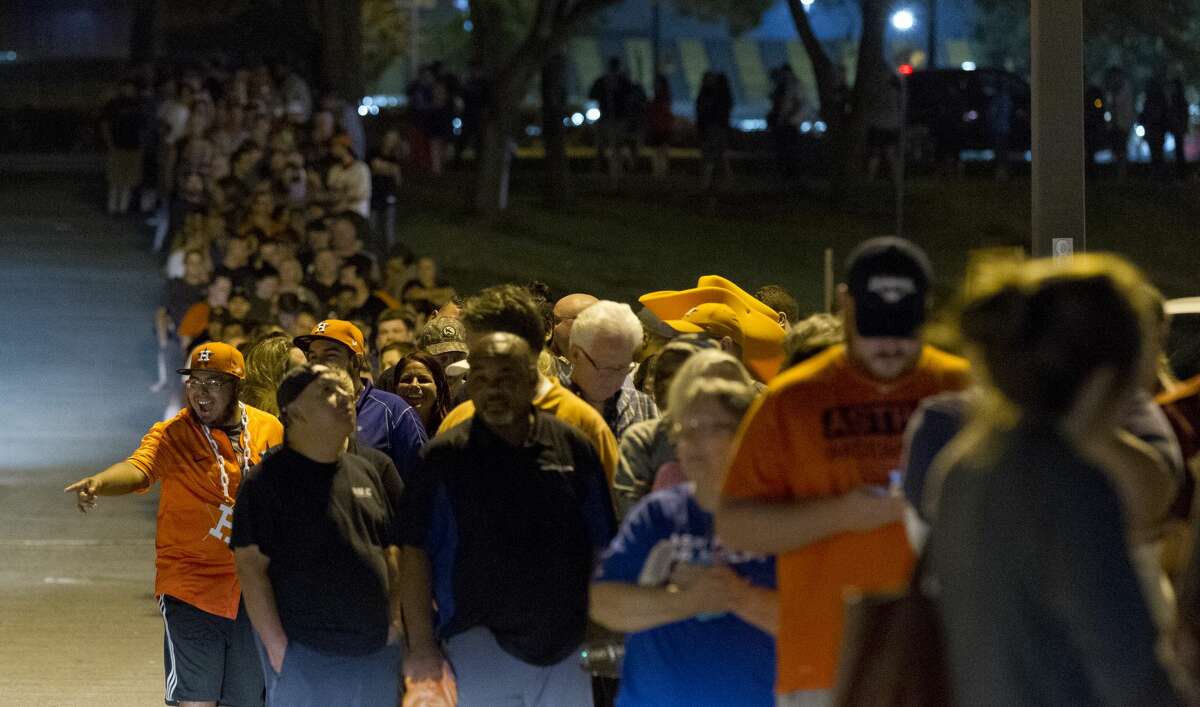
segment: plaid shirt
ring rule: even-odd
[[[633,383],[633,375],[629,374],[625,379],[619,392],[605,402],[602,412],[603,418],[614,435],[619,441],[626,430],[637,422],[658,418],[659,412],[652,397],[638,390]],[[560,382],[578,396],[586,400],[581,390],[567,377],[560,377]]]

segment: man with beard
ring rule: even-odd
[[[349,374],[340,369],[308,364],[290,372],[279,385],[277,403],[286,426],[285,446],[267,457],[251,473],[239,493],[231,541],[249,615],[263,647],[263,667],[268,704],[295,707],[332,705],[396,705],[400,664],[401,619],[396,565],[402,484],[393,463],[379,451],[352,445],[355,428],[355,392]]]
[[[904,502],[888,492],[891,472],[899,467],[905,425],[924,397],[967,386],[967,362],[923,344],[920,337],[932,275],[927,256],[910,242],[893,236],[866,240],[848,257],[845,283],[839,289],[847,344],[834,346],[774,379],[744,420],[716,515],[718,533],[731,548],[778,555],[781,622],[777,640],[779,705],[828,705],[841,643],[843,594],[851,586],[867,591],[900,589],[908,579],[915,559],[901,522]]]
[[[245,375],[243,357],[234,347],[214,342],[197,346],[180,375],[186,375],[187,406],[170,420],[153,425],[131,457],[68,486],[64,491],[75,493],[80,511],[93,510],[99,497],[148,492],[155,482],[162,481],[157,524],[155,593],[165,624],[164,652],[167,704],[194,707],[229,705],[239,707],[262,704],[263,680],[229,545],[234,501],[245,474],[267,450],[283,441],[282,425],[270,414],[238,402],[238,389]]]
[[[476,412],[471,419],[437,436],[423,451],[421,464],[414,476],[413,512],[408,514],[404,537],[412,539],[403,554],[401,574],[404,616],[409,642],[405,673],[414,679],[435,678],[442,661],[438,641],[444,641],[463,707],[517,703],[537,707],[592,707],[590,676],[579,668],[576,655],[587,628],[588,584],[596,557],[615,532],[615,520],[597,452],[585,437],[571,426],[534,406],[540,380],[532,347],[518,335],[498,332],[474,336],[470,353],[471,374],[466,386]],[[438,609],[436,634],[430,611],[435,599]]]

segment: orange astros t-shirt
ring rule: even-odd
[[[722,492],[729,498],[783,500],[841,495],[863,485],[887,485],[889,472],[899,467],[903,431],[921,399],[943,391],[963,389],[968,383],[968,364],[963,360],[926,346],[915,369],[898,380],[885,383],[869,378],[852,365],[843,346],[837,346],[777,377],[749,412],[736,441],[736,451]],[[777,557],[780,604],[780,629],[777,640],[777,692],[830,688],[834,685],[843,627],[843,594],[848,587],[870,590],[899,589],[907,581],[914,559],[902,525],[898,523],[871,532],[839,534]]]
[[[232,501],[224,497],[219,471],[209,441],[187,407],[171,419],[153,426],[127,461],[147,475],[149,482],[143,493],[160,480],[162,484],[157,516],[155,594],[172,596],[209,613],[232,619],[236,617],[240,594],[232,553],[228,546],[232,520]],[[246,405],[251,464],[256,464],[267,449],[282,443],[283,427],[273,415]],[[228,490],[231,498],[235,498],[243,476],[231,442],[223,431],[213,428],[212,436],[220,449],[229,481]]]

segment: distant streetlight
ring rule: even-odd
[[[809,10],[815,1],[816,0],[801,0],[803,6],[805,10]]]
[[[906,9],[895,12],[891,18],[891,22],[894,28],[900,31],[910,31],[915,25],[915,17],[912,11]]]

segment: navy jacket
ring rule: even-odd
[[[359,396],[356,404],[357,416],[357,440],[359,445],[382,451],[392,460],[403,482],[407,485],[418,461],[418,455],[427,438],[423,424],[417,412],[399,396],[376,388],[370,382],[364,381],[364,387]]]

